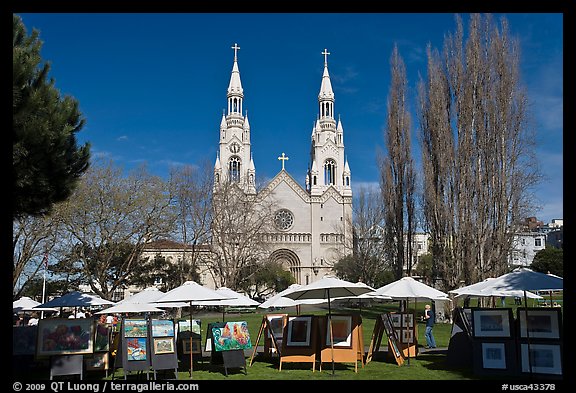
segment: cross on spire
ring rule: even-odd
[[[327,56],[330,55],[330,52],[327,51],[327,49],[324,49],[324,52],[320,53],[324,55],[325,59],[325,66],[327,66]]]
[[[231,48],[234,49],[234,60],[236,63],[237,59],[237,52],[240,48],[241,49],[237,44],[236,42]]]
[[[279,158],[277,159],[282,161],[282,170],[286,169],[284,168],[285,164],[285,161],[289,159],[287,156],[286,157],[284,151],[281,156],[277,157]]]

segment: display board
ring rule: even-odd
[[[175,377],[178,378],[178,361],[175,338],[175,325],[173,320],[169,319],[152,319],[150,322],[150,344],[151,366],[154,372],[154,377],[156,377],[156,372],[159,370],[166,370],[170,369],[174,370]]]
[[[211,353],[211,365],[223,366],[226,377],[228,374],[228,370],[232,368],[242,368],[247,375],[246,364],[246,360],[244,350],[252,349],[252,344],[249,331],[248,326],[246,321],[237,321],[235,322],[221,322],[209,324],[210,336],[212,350]]]
[[[283,363],[293,362],[304,363],[313,363],[312,371],[315,372],[316,358],[318,345],[317,341],[318,323],[318,317],[311,315],[302,315],[298,316],[288,316],[283,334],[282,344],[280,352],[280,357],[279,370],[281,371]]]
[[[328,316],[319,317],[320,339],[320,370],[321,372],[323,363],[334,361],[336,363],[354,363],[356,373],[358,370],[358,360],[364,367],[363,356],[364,347],[361,327],[362,325],[362,320],[360,315],[337,314],[331,314],[332,328],[332,341],[330,335],[330,326]],[[333,348],[331,343],[333,341]]]
[[[395,331],[399,346],[402,351],[405,358],[410,357],[415,357],[418,353],[418,342],[417,338],[418,336],[417,325],[414,313],[402,312],[403,313],[391,312],[390,315],[393,327]]]
[[[121,323],[120,337],[119,347],[117,357],[120,356],[122,367],[124,370],[125,380],[127,377],[127,373],[133,371],[146,371],[147,375],[151,366],[149,331],[149,325],[147,319],[142,318],[140,319],[123,319]]]

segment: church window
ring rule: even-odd
[[[313,178],[313,185],[317,185],[317,178],[315,175]]]
[[[230,181],[235,182],[239,182],[240,180],[240,169],[241,163],[239,158],[234,156],[230,158],[229,165],[229,177]]]
[[[350,186],[350,178],[348,177],[344,178],[346,179],[346,186]]]
[[[274,216],[274,222],[277,228],[281,230],[286,230],[290,229],[293,225],[294,221],[294,215],[289,210],[285,209],[281,209],[277,211],[276,212]]]
[[[336,164],[334,160],[330,159],[327,159],[324,165],[324,184],[329,185],[334,185],[335,183],[336,173]]]
[[[219,179],[219,174],[216,174],[215,177],[215,182],[218,183],[219,183],[220,177]]]

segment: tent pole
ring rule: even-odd
[[[332,372],[333,376],[335,372],[335,367],[334,362],[335,364],[334,357],[334,348],[333,339],[332,322],[331,317],[330,296],[330,290],[326,288],[328,301],[329,318],[328,316],[331,345],[332,368]]]
[[[523,293],[524,295],[525,314],[526,322],[526,334],[527,342],[528,360],[530,376],[530,380],[533,377],[532,364],[530,348],[530,338],[529,329],[530,331],[528,324],[529,322],[528,315],[527,298],[526,291],[525,289]]]
[[[190,379],[192,379],[193,363],[193,336],[192,338],[193,332],[192,332],[193,308],[192,301],[190,301],[190,336],[189,334],[190,340]]]

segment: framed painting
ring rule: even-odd
[[[13,355],[34,355],[36,352],[37,338],[38,330],[38,326],[13,326]]]
[[[402,329],[400,339],[401,337],[401,343],[410,344],[414,343],[414,331],[415,330],[407,328],[409,329]]]
[[[413,328],[414,326],[414,314],[410,313],[404,313],[406,314],[402,314],[403,322],[402,326],[404,327],[408,327]]]
[[[95,352],[105,352],[109,351],[110,347],[110,341],[112,329],[111,325],[99,323],[97,322],[95,325],[94,351]]]
[[[506,369],[506,358],[505,343],[493,343],[483,342],[481,346],[482,350],[482,362],[483,368],[488,369]]]
[[[332,329],[333,343],[334,347],[343,347],[350,348],[352,345],[352,316],[350,315],[346,316],[342,315],[335,315],[331,317],[332,325]],[[331,346],[330,330],[329,325],[327,325],[326,334],[326,345]],[[328,318],[327,321],[328,324]]]
[[[151,323],[152,333],[152,337],[174,337],[174,324],[173,320],[168,320],[152,319]]]
[[[246,321],[239,322],[226,322],[223,327],[212,327],[212,334],[215,351],[224,351],[242,349],[248,349],[252,348],[251,340]]]
[[[386,314],[382,314],[382,319],[386,333],[388,337],[392,337],[395,339],[399,338],[398,337],[395,332],[394,327],[393,329],[392,318],[390,317],[394,314],[387,313]]]
[[[109,352],[101,352],[99,353],[95,353],[91,356],[84,357],[84,363],[87,371],[91,371],[108,370],[109,368]]]
[[[282,339],[284,330],[284,318],[287,317],[287,314],[267,314],[266,318],[271,329],[272,333],[276,339]],[[266,331],[268,337],[268,331]]]
[[[470,333],[472,333],[473,328],[473,324],[472,313],[471,308],[463,308],[462,311],[465,318],[466,319],[463,319],[467,325],[467,329],[468,328]]]
[[[517,310],[519,317],[520,337],[525,338],[560,339],[560,329],[561,321],[560,310],[552,308],[544,310],[542,309],[519,309]]]
[[[178,323],[178,331],[179,333],[183,332],[192,331],[192,333],[199,335],[201,335],[201,321],[199,320],[192,320],[192,324],[191,326],[190,321],[189,319],[187,320],[179,320]]]
[[[75,319],[48,318],[39,320],[38,329],[37,356],[54,355],[83,354],[93,353],[94,326],[93,321],[85,318]]]
[[[520,349],[521,367],[521,371],[525,373],[534,373],[545,374],[562,375],[561,349],[560,344],[532,344],[522,343]]]
[[[157,337],[153,339],[153,343],[154,353],[157,354],[165,354],[174,353],[174,341],[172,337]]]
[[[311,344],[311,338],[312,316],[297,316],[295,317],[289,317],[288,319],[286,337],[286,347],[309,347]]]
[[[201,340],[199,339],[193,339],[192,342],[192,348],[193,354],[202,354],[201,345]],[[190,339],[188,338],[182,340],[182,353],[185,354],[190,354]],[[211,346],[210,348],[205,351],[211,351]],[[207,340],[207,343],[211,341]]]
[[[398,313],[389,313],[391,321],[393,327],[397,328],[401,327],[402,319],[402,314]]]
[[[135,337],[147,337],[148,329],[147,321],[144,319],[124,319],[124,337],[128,338]]]
[[[473,333],[474,337],[491,337],[510,338],[512,333],[511,326],[511,309],[472,309],[473,329]]]
[[[126,338],[127,356],[127,361],[141,361],[147,359],[147,338],[139,337],[132,338]]]

